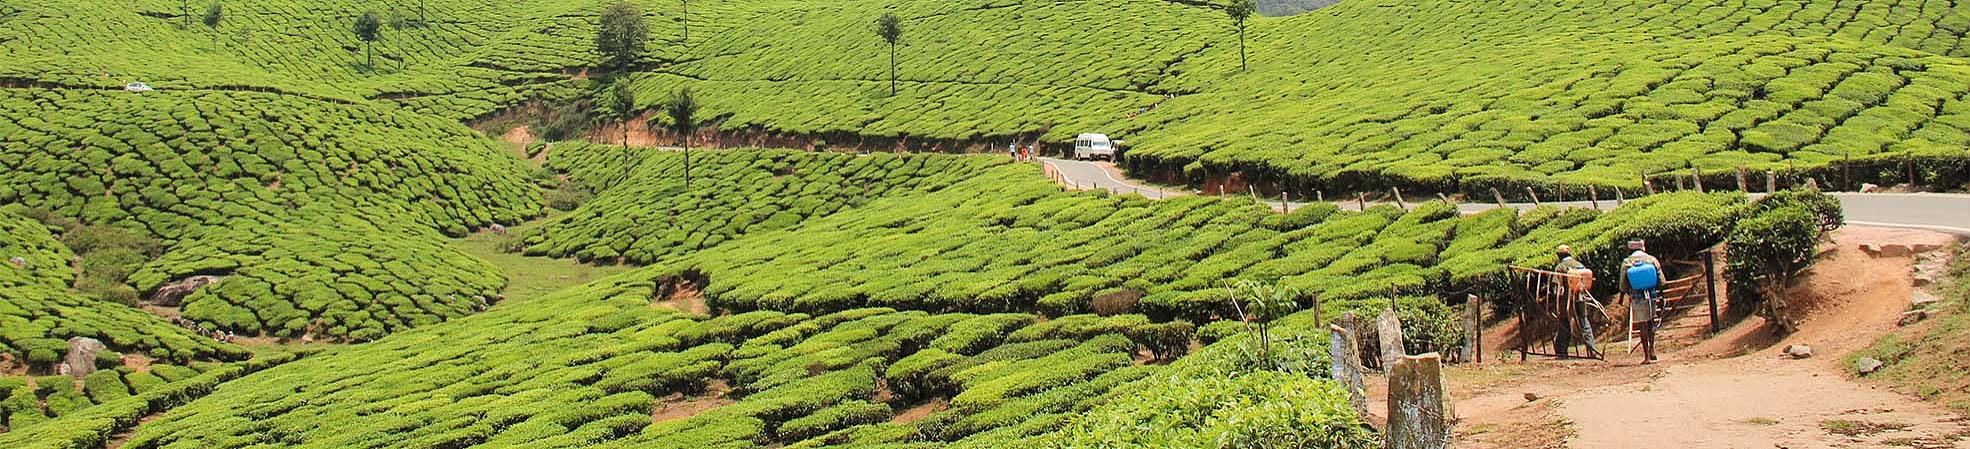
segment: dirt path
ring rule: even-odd
[[[1814,273],[1793,296],[1805,320],[1799,331],[1781,339],[1771,338],[1761,318],[1750,318],[1712,338],[1667,353],[1662,364],[1644,365],[1619,351],[1611,362],[1515,362],[1475,367],[1457,367],[1445,375],[1459,422],[1456,431],[1459,448],[1949,448],[1970,447],[1970,423],[1940,406],[1853,380],[1843,357],[1895,329],[1895,321],[1908,307],[1914,288],[1909,269],[1916,259],[1912,256],[1874,255],[1860,249],[1861,243],[1920,246],[1949,242],[1949,237],[1934,232],[1862,228],[1838,231]],[[1780,349],[1792,344],[1810,344],[1816,355],[1803,361],[1782,356]]]

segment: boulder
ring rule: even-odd
[[[1865,193],[1874,193],[1882,191],[1881,187],[1877,185],[1870,183],[1863,183],[1860,188],[1858,192]]]
[[[96,371],[95,364],[99,352],[106,350],[106,346],[98,340],[86,337],[74,337],[67,340],[68,351],[63,360],[62,365],[58,370],[67,374],[77,379],[81,379]]]
[[[198,275],[186,278],[174,283],[168,284],[158,288],[156,292],[151,295],[147,302],[155,305],[167,307],[175,307],[181,304],[183,299],[202,287],[218,282],[221,278],[217,276],[203,275]]]
[[[1884,366],[1883,362],[1871,357],[1862,357],[1856,360],[1856,369],[1858,374],[1863,376],[1872,374]]]
[[[1935,278],[1932,274],[1925,272],[1917,272],[1912,275],[1913,285],[1917,287],[1924,287],[1934,284]]]
[[[1527,392],[1523,393],[1524,399],[1528,402],[1533,402],[1538,400],[1541,398],[1538,394],[1531,392]]]
[[[1794,344],[1786,347],[1784,353],[1794,359],[1804,359],[1809,358],[1813,355],[1811,346],[1803,344]]]
[[[1899,318],[1897,324],[1899,326],[1909,326],[1921,322],[1929,317],[1929,310],[1912,310],[1903,313]]]

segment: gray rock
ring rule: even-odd
[[[85,337],[74,337],[67,340],[68,351],[64,358],[60,370],[77,379],[81,379],[94,372],[96,359],[99,352],[106,350],[106,346],[96,339]]]
[[[1916,272],[1912,277],[1914,286],[1919,287],[1925,287],[1934,284],[1935,280],[1935,276],[1929,273],[1923,272]]]
[[[1794,344],[1787,347],[1784,352],[1787,355],[1795,359],[1804,359],[1812,357],[1813,353],[1810,346],[1803,344]]]
[[[1872,374],[1882,368],[1884,364],[1880,361],[1871,357],[1862,357],[1856,360],[1856,367],[1858,374],[1863,376]]]
[[[1400,356],[1389,371],[1387,442],[1386,449],[1444,449],[1449,447],[1449,428],[1444,400],[1440,358],[1436,352],[1417,356]]]
[[[146,301],[152,304],[168,307],[175,307],[181,304],[183,299],[203,287],[217,282],[222,279],[218,276],[198,275],[186,278],[174,283],[163,285]]]
[[[1925,308],[1941,300],[1927,291],[1917,290],[1912,294],[1911,303],[1911,308]]]
[[[8,259],[8,263],[15,266],[17,268],[26,268],[27,262],[23,257],[15,256]]]

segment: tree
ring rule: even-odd
[[[610,65],[620,68],[626,68],[633,64],[639,54],[643,51],[648,32],[643,16],[639,9],[627,1],[616,3],[603,11],[596,39],[596,48],[607,60]]]
[[[366,61],[366,65],[373,71],[373,55],[371,51],[372,43],[381,38],[382,18],[373,10],[369,10],[357,19],[354,26],[354,32],[359,40],[364,42]]]
[[[1256,9],[1255,0],[1232,0],[1225,8],[1225,12],[1231,19],[1237,29],[1239,37],[1239,52],[1242,72],[1247,69],[1245,42],[1245,26],[1247,19],[1251,17]]]
[[[620,120],[622,124],[623,149],[628,149],[629,131],[629,123],[635,114],[636,95],[627,79],[618,79],[607,92],[597,103],[603,106],[611,119]]]
[[[685,87],[678,90],[664,103],[664,110],[666,115],[670,120],[669,125],[672,131],[678,135],[683,150],[684,162],[684,184],[687,191],[690,187],[690,136],[698,130],[698,124],[696,114],[699,106],[689,88]]]
[[[690,21],[689,16],[689,0],[682,0],[683,11],[680,16],[682,24],[682,41],[688,42],[689,34],[689,25]]]
[[[895,62],[896,46],[902,37],[903,31],[900,19],[891,12],[886,12],[876,20],[876,32],[889,46],[889,56],[891,97],[897,94],[897,89],[896,60]]]
[[[209,5],[205,12],[202,20],[204,24],[210,28],[216,29],[221,23],[223,15],[222,5],[215,1]]]
[[[192,15],[189,4],[189,0],[181,0],[181,6],[182,28],[189,30],[191,22]]]
[[[1286,362],[1283,360],[1275,360],[1275,353],[1272,347],[1271,322],[1297,310],[1300,293],[1295,289],[1258,281],[1243,280],[1226,286],[1229,299],[1253,340],[1246,353],[1250,360],[1260,366],[1271,368],[1283,366],[1274,362]]]

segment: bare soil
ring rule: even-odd
[[[660,399],[656,407],[652,410],[651,417],[653,424],[692,418],[700,413],[736,403],[726,396],[731,389],[728,383],[720,378],[709,381],[703,393],[689,397],[677,392]]]
[[[934,413],[948,409],[948,403],[946,399],[941,397],[934,397],[922,403],[905,409],[891,418],[890,423],[901,424],[908,424],[922,419]]]
[[[1666,352],[1661,363],[1641,366],[1637,357],[1615,349],[1612,361],[1543,361],[1521,364],[1506,352],[1490,352],[1492,364],[1455,367],[1446,371],[1446,383],[1455,409],[1457,447],[1464,448],[1890,448],[1970,448],[1970,422],[1938,405],[1854,380],[1842,357],[1897,329],[1894,321],[1908,308],[1914,287],[1909,271],[1915,257],[1874,257],[1858,249],[1861,244],[1949,242],[1953,238],[1932,232],[1851,227],[1837,232],[1814,270],[1790,296],[1802,327],[1790,335],[1775,337],[1762,318],[1750,317],[1716,335]],[[1815,355],[1807,359],[1786,358],[1779,351],[1791,344],[1810,344]],[[1486,332],[1487,347],[1510,340],[1509,321]],[[1377,384],[1370,398],[1384,397]],[[1386,404],[1370,404],[1378,412]]]
[[[139,418],[137,423],[114,433],[104,446],[105,449],[118,449],[125,445],[133,436],[138,428],[159,418],[163,415],[164,411],[160,411]]]

